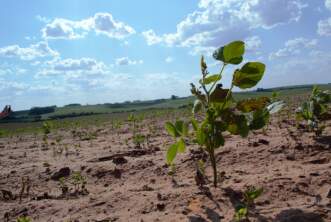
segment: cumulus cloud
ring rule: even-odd
[[[274,59],[276,58],[289,56],[293,55],[297,55],[302,52],[303,48],[304,49],[314,48],[317,44],[318,43],[317,39],[313,39],[311,40],[304,38],[300,37],[302,38],[297,38],[289,40],[285,43],[285,47],[281,49],[280,49],[276,52],[270,53],[269,58],[270,59]]]
[[[132,65],[143,64],[143,60],[132,60],[127,57],[120,57],[122,58],[117,58],[116,61],[116,65],[123,66],[128,65]]]
[[[156,35],[156,33],[152,30],[151,29],[143,32],[142,33],[143,37],[145,38],[148,45],[152,45],[162,42],[162,37]]]
[[[122,39],[130,35],[135,33],[135,30],[130,26],[120,21],[116,21],[110,13],[96,13],[94,16],[89,18],[78,21],[74,21],[66,19],[61,18],[57,18],[50,22],[41,30],[43,38],[48,39],[75,39],[84,38],[90,31],[94,31],[96,34],[100,34],[108,36],[109,38]]]
[[[318,23],[318,29],[317,31],[320,36],[331,36],[331,17],[329,18],[324,20],[320,20]]]
[[[261,47],[262,43],[262,42],[259,36],[252,36],[245,39],[245,47],[247,51],[255,51],[259,49]]]
[[[174,58],[169,56],[169,58],[168,56],[165,60],[166,63],[172,63],[174,60]]]
[[[326,0],[325,3],[325,7],[331,11],[331,0]]]
[[[0,56],[12,58],[10,57],[17,57],[23,60],[31,60],[42,57],[55,57],[59,56],[59,53],[48,46],[47,42],[39,42],[35,44],[32,44],[28,47],[21,47],[18,45],[11,45],[0,48]]]
[[[302,10],[306,5],[300,0],[254,0],[250,1],[236,0],[200,0],[197,10],[187,15],[185,19],[177,24],[176,32],[158,35],[151,29],[142,33],[148,45],[160,43],[170,46],[193,47],[193,52],[190,54],[195,54],[204,50],[224,44],[234,39],[244,39],[250,36],[252,30],[258,28],[269,29],[279,25],[297,21],[301,18]]]
[[[87,58],[73,59],[70,58],[66,59],[56,59],[46,62],[45,65],[44,69],[40,70],[37,75],[38,78],[40,76],[55,75],[78,76],[91,75],[103,75],[107,73],[108,72],[108,68],[104,63],[91,58]]]

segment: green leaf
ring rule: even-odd
[[[194,114],[198,113],[202,108],[202,104],[200,100],[195,100],[192,111],[193,115]]]
[[[237,206],[235,210],[235,221],[239,222],[243,220],[244,219],[246,219],[248,214],[248,210],[246,206],[242,204],[241,204]]]
[[[197,131],[199,126],[197,120],[196,121],[193,117],[191,120],[192,126],[195,132],[196,131]]]
[[[228,124],[228,128],[227,129],[231,134],[238,135],[242,135],[240,136],[245,137],[248,135],[249,131],[249,126],[248,128],[246,117],[243,115],[233,115],[231,120]]]
[[[250,99],[239,101],[237,104],[237,109],[245,113],[247,112],[251,112],[257,110],[265,108],[265,107],[270,101],[271,100],[267,97],[259,97],[261,98],[254,99]]]
[[[176,129],[176,128],[172,123],[168,122],[166,122],[165,127],[169,134],[174,137],[178,137],[179,135],[179,134]]]
[[[168,149],[166,157],[167,163],[169,165],[171,165],[177,154],[178,150],[178,144],[176,143],[174,144],[172,144]]]
[[[221,61],[225,63],[236,64],[234,65],[240,64],[243,60],[243,55],[245,51],[245,43],[241,41],[234,41],[216,50],[213,54],[214,59]]]
[[[251,128],[249,129],[255,130],[263,128],[267,123],[269,120],[269,116],[270,116],[269,112],[265,109],[261,110],[258,110],[253,113],[253,117],[252,121],[249,126]]]
[[[206,143],[207,139],[207,135],[205,131],[206,131],[206,124],[202,124],[200,128],[199,127],[196,133],[196,139],[198,144],[200,145],[204,145]]]
[[[225,100],[227,95],[229,91],[229,89],[223,89],[220,87],[216,87],[210,95],[210,102],[215,103],[223,103],[227,100]]]
[[[244,196],[247,202],[251,203],[263,193],[263,189],[262,187],[257,189],[258,188],[252,187],[251,187],[246,191],[244,192]]]
[[[233,78],[233,84],[238,87],[242,89],[245,89],[253,87],[261,80],[264,74],[265,70],[265,66],[263,63],[255,62],[248,62],[240,69],[235,71]]]
[[[176,120],[175,127],[177,132],[182,136],[187,136],[188,132],[188,124],[183,121],[179,120],[177,122]]]
[[[218,133],[214,139],[215,145],[214,143],[215,147],[215,148],[219,148],[220,146],[224,146],[225,141],[223,135],[220,133]]]
[[[186,150],[186,146],[184,141],[181,137],[177,143],[178,151],[180,153],[184,153]]]
[[[204,85],[206,85],[219,81],[221,79],[221,75],[217,74],[213,74],[215,75],[211,75],[205,78],[200,80],[200,83]]]

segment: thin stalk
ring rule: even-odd
[[[220,72],[219,76],[222,77],[222,74],[226,65],[228,64],[225,63],[224,62]],[[208,95],[211,93],[217,82],[214,82],[210,89],[209,88]]]
[[[216,162],[214,149],[212,148],[209,153],[210,158],[213,170],[213,176],[214,182],[213,180],[214,187],[217,187],[217,171]]]

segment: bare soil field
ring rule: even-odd
[[[294,120],[279,116],[273,119],[268,128],[251,134],[245,139],[235,136],[228,136],[225,146],[217,150],[217,167],[220,174],[218,188],[213,188],[211,167],[207,161],[205,185],[198,187],[196,174],[197,160],[205,158],[196,145],[188,145],[188,150],[176,159],[176,171],[171,175],[165,161],[166,149],[172,141],[164,129],[165,117],[143,120],[141,124],[141,132],[149,135],[148,143],[144,143],[141,147],[134,147],[128,122],[114,130],[110,123],[72,130],[64,129],[52,132],[48,136],[47,145],[41,135],[24,134],[0,139],[0,221],[15,221],[19,216],[26,215],[33,221],[64,221],[68,222],[81,221],[105,222],[110,221],[183,221],[198,222],[202,221],[225,222],[232,221],[235,207],[242,199],[242,191],[249,186],[263,187],[264,192],[257,200],[254,211],[249,221],[306,222],[331,222],[331,121],[327,122],[327,126],[322,136],[316,138],[313,134],[297,128]],[[93,132],[93,137],[83,137],[87,132]]]

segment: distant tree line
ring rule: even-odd
[[[56,106],[48,106],[46,107],[34,107],[29,110],[28,115],[39,115],[55,112]]]

